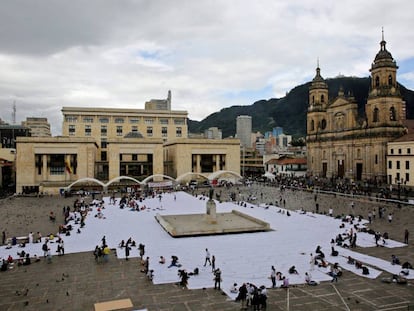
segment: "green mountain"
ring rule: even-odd
[[[243,106],[233,106],[221,109],[220,111],[212,114],[201,121],[188,120],[188,125],[190,133],[199,133],[211,127],[217,127],[221,129],[224,137],[234,136],[236,132],[236,118],[240,115],[248,115],[252,117],[252,122],[253,132],[259,131],[263,133],[267,131],[271,131],[274,127],[279,126],[283,128],[285,133],[296,137],[302,137],[306,136],[306,115],[308,104],[308,95],[309,87],[311,82],[293,88],[284,98],[274,98],[267,100],[259,100],[251,105]],[[370,82],[370,78],[342,77],[326,79],[329,89],[329,98],[335,98],[341,86],[346,94],[353,94],[358,104],[359,116],[364,116],[364,106],[366,102],[369,90]],[[407,119],[414,119],[414,92],[400,85],[401,93],[406,103]]]

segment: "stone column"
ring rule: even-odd
[[[196,156],[196,173],[201,173],[201,156],[202,155],[198,154]]]
[[[47,160],[48,156],[45,154],[43,154],[42,157],[42,180],[44,181],[48,180],[47,175],[48,177],[48,171]]]

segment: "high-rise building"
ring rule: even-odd
[[[240,138],[241,145],[246,148],[251,148],[252,146],[252,116],[242,115],[237,117],[236,122],[236,135],[239,140]]]

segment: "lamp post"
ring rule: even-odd
[[[399,178],[397,182],[398,188],[398,200],[400,200],[401,192],[401,181]]]

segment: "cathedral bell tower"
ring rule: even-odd
[[[307,117],[307,134],[312,135],[317,133],[327,127],[326,115],[326,111],[328,104],[328,85],[320,74],[319,61],[316,70],[316,74],[311,83],[309,90],[309,103]]]
[[[399,126],[405,119],[405,103],[402,99],[396,77],[398,67],[390,52],[386,48],[386,42],[384,39],[384,34],[382,31],[382,40],[380,43],[380,49],[375,58],[370,70],[371,74],[371,82],[369,95],[365,109],[366,113],[368,127]]]

